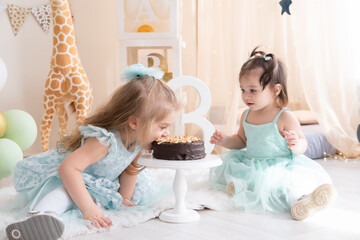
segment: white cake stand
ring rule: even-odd
[[[200,218],[199,214],[195,211],[191,209],[187,209],[185,206],[185,198],[187,191],[187,184],[184,172],[185,169],[204,168],[209,168],[218,166],[222,164],[221,160],[218,156],[212,155],[207,155],[205,158],[197,160],[165,160],[153,158],[151,154],[148,154],[141,157],[138,161],[139,164],[150,167],[159,168],[166,168],[175,169],[176,172],[173,184],[173,188],[175,199],[175,207],[172,209],[164,211],[160,214],[160,220],[171,223],[186,223],[196,221],[198,221]]]

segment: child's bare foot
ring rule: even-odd
[[[230,197],[232,197],[233,196],[235,191],[235,187],[233,182],[229,182],[226,187],[226,194]]]

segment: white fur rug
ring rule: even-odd
[[[185,173],[188,185],[187,184],[188,190],[185,200],[187,208],[191,208],[196,210],[200,210],[206,208],[217,210],[228,210],[233,208],[231,202],[225,193],[210,189],[208,183],[209,169],[195,169],[193,170],[186,170]],[[128,208],[124,211],[107,211],[103,213],[112,220],[113,225],[110,230],[110,231],[116,228],[133,226],[144,222],[152,218],[156,218],[164,210],[172,208],[176,202],[173,194],[168,194],[155,202],[151,208],[131,207]],[[14,215],[7,212],[1,211],[1,209],[5,209],[8,204],[14,197],[16,193],[14,188],[10,182],[7,186],[2,186],[5,184],[0,184],[0,239],[6,239],[6,235],[5,230],[6,226],[15,221],[18,221]],[[88,230],[86,226],[70,225],[72,226],[66,228],[63,239],[71,239],[73,236],[91,234],[96,232],[98,230]],[[160,179],[171,188],[175,174],[175,170],[165,169],[148,169],[151,171]]]

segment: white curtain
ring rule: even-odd
[[[360,19],[358,12],[360,8],[360,2],[356,0],[320,0],[312,1],[308,0],[306,1],[297,1],[298,7],[291,22],[296,30],[294,31],[296,51],[300,63],[299,68],[306,98],[312,111],[317,115],[320,125],[325,133],[330,143],[347,156],[351,157],[360,156],[360,145],[356,136],[356,130],[359,123],[360,125],[359,108],[359,103],[357,99],[357,82],[360,78],[359,70],[360,66],[360,31],[358,26]]]
[[[288,68],[288,90],[290,102],[289,106],[292,110],[303,109],[309,109],[317,114],[321,126],[329,142],[348,157],[360,156],[360,146],[356,139],[356,129],[360,121],[355,83],[359,76],[356,72],[359,67],[359,61],[360,52],[358,46],[360,42],[357,25],[360,21],[355,10],[360,8],[357,0],[308,0],[294,1],[290,6],[291,15],[281,14],[281,7],[278,0],[197,0],[197,76],[209,86],[213,98],[212,109],[223,109],[214,113],[221,114],[221,120],[218,125],[225,126],[224,131],[228,134],[234,133],[238,127],[238,118],[242,105],[238,82],[238,74],[242,64],[247,60],[249,54],[253,48],[259,45],[266,51],[272,52],[285,62]]]

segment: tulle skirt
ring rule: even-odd
[[[325,183],[331,183],[331,179],[322,166],[315,161],[303,155],[291,155],[283,157],[276,157],[256,158],[249,156],[245,150],[233,150],[221,155],[223,161],[222,165],[211,170],[209,178],[211,187],[217,190],[221,190],[225,191],[230,182],[232,190],[231,199],[235,208],[251,213],[280,212],[289,212],[292,204],[298,200],[302,195],[311,193],[318,186]]]

